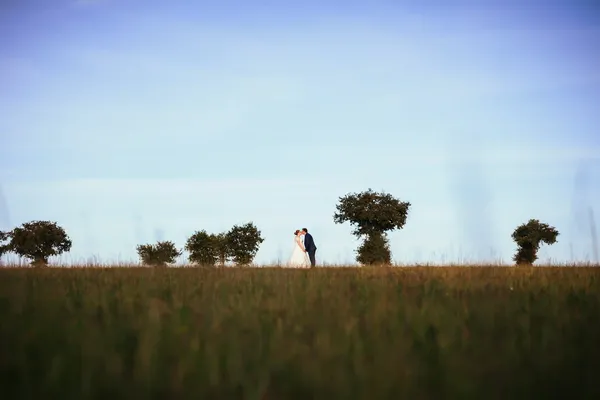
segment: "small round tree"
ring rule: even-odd
[[[251,264],[260,247],[260,244],[265,240],[261,237],[261,233],[253,223],[251,222],[240,226],[234,225],[226,235],[227,248],[232,260],[238,265],[246,265]]]
[[[537,253],[542,242],[549,245],[556,243],[559,232],[553,227],[536,219],[530,219],[528,222],[517,227],[512,234],[512,238],[516,243],[518,247],[517,251],[513,258],[517,265],[532,265],[537,259]]]
[[[364,192],[348,194],[340,198],[336,207],[337,211],[334,215],[334,222],[338,224],[348,222],[355,227],[353,234],[358,237],[366,237],[364,242],[357,250],[357,255],[356,259],[359,263],[368,265],[377,264],[391,264],[391,255],[387,238],[387,232],[403,228],[406,223],[410,206],[410,202],[403,202],[384,192],[380,193],[368,189]]]
[[[136,249],[143,264],[153,266],[164,267],[175,262],[177,257],[181,256],[182,252],[178,250],[173,242],[169,241],[160,241],[155,244],[150,244],[138,245]]]
[[[189,261],[193,263],[205,266],[214,266],[219,257],[219,245],[220,247],[218,236],[213,234],[209,234],[204,230],[196,232],[191,236],[188,239],[184,248],[189,252]]]
[[[63,228],[59,226],[54,222],[48,221],[33,221],[24,224],[20,227],[18,227],[9,232],[10,242],[8,245],[9,250],[23,257],[30,259],[33,266],[44,266],[48,264],[48,257],[59,255],[70,250],[72,245],[71,241]]]

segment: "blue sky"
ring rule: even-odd
[[[413,204],[404,230],[390,234],[394,260],[404,263],[502,259],[508,263],[515,249],[510,237],[514,227],[535,217],[560,229],[559,243],[541,251],[541,258],[560,262],[591,257],[591,246],[587,208],[600,203],[600,12],[594,1],[438,1],[322,1],[291,2],[219,1],[4,1],[0,8],[0,230],[35,219],[54,220],[66,228],[74,243],[71,253],[62,260],[77,262],[95,256],[106,262],[136,260],[135,244],[170,238],[181,247],[195,230],[226,231],[233,225],[254,221],[266,238],[255,260],[261,264],[289,258],[295,228],[307,227],[314,234],[320,263],[351,263],[357,243],[350,226],[333,224],[336,200],[342,195],[370,188],[385,191]]]

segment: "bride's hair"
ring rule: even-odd
[[[301,230],[297,230],[294,232],[294,236],[297,236],[300,231]]]

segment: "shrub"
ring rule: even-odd
[[[357,261],[362,264],[366,265],[383,264],[387,265],[391,264],[391,254],[387,237],[383,234],[374,232],[370,235],[368,235],[361,246],[356,250],[357,254]]]
[[[182,252],[178,250],[173,242],[169,241],[160,241],[155,244],[150,244],[138,245],[136,249],[143,264],[153,266],[164,267],[168,264],[171,264],[175,262],[177,257],[181,256]]]

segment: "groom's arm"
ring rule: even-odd
[[[307,248],[312,248],[314,245],[314,241],[312,237],[313,236],[311,236],[307,237],[308,241],[307,241],[308,243],[304,246]]]
[[[310,244],[310,239],[308,237],[304,236],[303,237],[303,251],[306,252]]]

